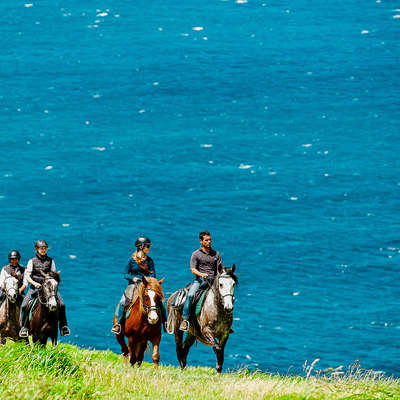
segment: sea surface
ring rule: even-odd
[[[286,1],[254,0],[204,1],[2,0],[0,18],[0,258],[4,266],[11,248],[21,251],[23,265],[34,255],[34,241],[45,238],[62,277],[60,291],[66,303],[72,336],[61,339],[84,347],[121,351],[110,331],[114,309],[125,286],[123,274],[138,235],[150,236],[158,278],[165,277],[163,285],[166,297],[192,279],[189,267],[190,254],[199,247],[198,232],[208,228],[226,266],[235,263],[239,277],[234,314],[234,329],[226,348],[225,370],[247,368],[283,374],[304,373],[302,368],[317,359],[316,370],[359,362],[361,367],[400,377],[400,296],[399,275],[400,253],[400,2],[370,0],[361,2],[300,0]],[[198,344],[189,353],[189,365],[215,366],[213,349]],[[164,334],[160,350],[162,363],[177,365],[173,336]]]

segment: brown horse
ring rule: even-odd
[[[136,290],[131,303],[128,309],[130,313],[122,327],[121,333],[116,336],[117,340],[121,347],[122,354],[126,357],[129,353],[131,366],[137,363],[139,367],[143,360],[145,351],[149,340],[153,346],[153,352],[152,357],[155,369],[157,369],[160,357],[159,354],[159,346],[161,338],[161,326],[162,322],[161,309],[163,297],[163,293],[161,285],[164,278],[159,281],[155,278],[147,278],[143,277],[141,283]],[[125,342],[125,335],[128,339],[128,347]],[[117,319],[114,315],[114,325]]]
[[[185,368],[187,361],[187,356],[191,346],[197,340],[206,345],[212,346],[215,353],[217,361],[216,366],[217,371],[221,372],[224,359],[224,349],[231,330],[233,305],[234,301],[234,288],[238,278],[234,275],[235,265],[231,268],[221,267],[204,300],[200,314],[196,317],[192,317],[189,330],[187,333],[185,341],[183,341],[183,332],[179,328],[182,319],[181,310],[171,308],[171,301],[177,292],[171,295],[168,301],[168,332],[175,332],[176,352],[181,368]]]
[[[22,301],[22,296],[19,295],[19,288],[22,284],[22,276],[13,273],[5,279],[5,289],[6,297],[0,308],[0,340],[1,344],[5,343],[7,336],[15,341],[19,339],[19,334],[20,308]]]
[[[32,317],[30,323],[30,330],[33,342],[38,342],[44,345],[47,343],[48,338],[51,338],[52,344],[54,347],[57,343],[58,333],[58,324],[59,318],[58,313],[57,292],[60,279],[59,273],[55,272],[50,272],[47,274],[43,274],[44,280],[40,289],[39,289],[37,301],[32,312]]]

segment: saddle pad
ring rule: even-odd
[[[197,300],[195,311],[195,315],[197,316],[200,314],[202,307],[203,303],[207,293],[208,293],[209,288],[206,289],[202,291],[200,290],[199,298],[198,296],[195,301]]]
[[[29,313],[28,316],[28,321],[31,321],[32,317],[33,311],[38,300],[38,299],[36,296],[35,298],[29,301],[28,306]]]
[[[179,309],[179,308],[183,307],[184,304],[186,300],[188,292],[188,290],[185,286],[185,288],[182,288],[177,291],[176,294],[171,301],[171,307],[175,309]]]

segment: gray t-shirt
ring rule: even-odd
[[[208,255],[202,248],[200,248],[194,252],[191,257],[190,264],[190,268],[194,268],[202,273],[208,273],[209,277],[213,277],[217,275],[218,267],[222,265],[222,260],[219,252],[212,249]]]

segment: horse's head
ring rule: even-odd
[[[17,276],[19,275],[13,274],[12,274],[5,278],[5,289],[6,295],[8,299],[11,303],[15,303],[17,299],[20,280],[21,278]]]
[[[217,289],[223,306],[225,310],[229,312],[233,310],[233,304],[235,299],[234,296],[234,288],[237,283],[237,278],[235,274],[235,263],[231,268],[223,267],[219,268],[217,278],[215,281],[215,285],[217,285]]]
[[[142,277],[141,294],[141,301],[142,307],[146,314],[149,324],[156,324],[160,318],[159,313],[160,308],[160,304],[163,299],[163,293],[161,285],[164,280],[164,278],[159,281],[155,278],[148,278]]]
[[[48,307],[49,311],[56,311],[57,307],[57,295],[58,285],[60,281],[60,277],[59,273],[55,272],[50,272],[47,274],[41,273],[44,279],[41,289],[41,295],[43,303]]]

